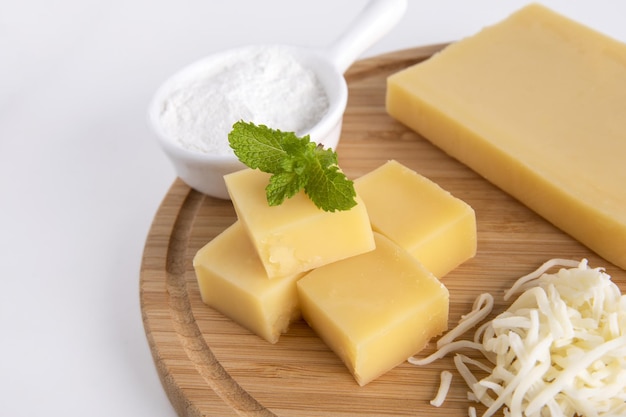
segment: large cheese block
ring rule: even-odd
[[[626,45],[583,26],[539,5],[530,5],[518,11],[503,21],[449,46],[428,60],[394,74],[388,78],[386,103],[389,114],[414,130],[522,202],[555,225],[618,266],[626,268],[626,119]]]
[[[268,277],[273,278],[307,271],[320,266],[374,249],[374,241],[367,211],[361,199],[357,196],[357,205],[349,210],[332,212],[320,210],[302,191],[278,206],[268,206],[265,189],[269,181],[269,175],[258,170],[244,169],[225,176],[226,185],[238,217],[245,226],[266,270]]]
[[[338,355],[361,387],[405,361],[424,347],[430,339],[447,329],[449,302],[449,294],[444,285],[409,253],[382,235],[375,233],[376,250],[324,266],[307,273],[297,284],[303,317],[327,345]]]
[[[276,343],[281,335],[287,331],[291,322],[301,317],[296,287],[296,282],[303,274],[297,274],[269,280],[257,254],[241,222],[237,221],[200,249],[193,258],[193,264],[203,302],[269,342]]]
[[[415,256],[427,269],[440,278],[476,254],[477,244],[477,237],[475,213],[471,206],[451,194],[432,181],[394,160],[391,160],[354,181],[355,188],[365,203],[373,229],[389,238]]]

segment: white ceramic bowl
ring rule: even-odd
[[[166,133],[160,117],[166,101],[172,92],[182,85],[221,64],[226,58],[241,51],[234,49],[211,55],[184,68],[165,81],[157,91],[149,107],[149,120],[162,148],[173,164],[176,174],[189,186],[210,196],[225,199],[229,197],[223,178],[227,174],[246,167],[233,155],[222,155],[205,153],[188,149]],[[277,46],[291,53],[304,67],[312,70],[318,78],[328,98],[329,106],[325,114],[309,131],[299,135],[309,134],[311,141],[321,144],[326,148],[335,149],[339,141],[343,115],[347,102],[348,90],[342,73],[316,50],[285,46]],[[247,46],[242,48],[261,48],[265,46]],[[224,141],[229,141],[225,136]]]
[[[347,86],[343,74],[352,62],[368,47],[391,29],[403,15],[407,6],[407,0],[370,0],[365,7],[342,35],[327,48],[309,49],[287,46],[279,46],[292,54],[305,68],[309,68],[316,74],[328,97],[329,108],[316,125],[307,132],[298,132],[299,135],[309,134],[311,140],[328,148],[335,149],[339,141],[343,118],[348,96]],[[192,188],[211,196],[225,199],[229,198],[223,177],[227,174],[245,167],[236,157],[197,152],[184,147],[166,133],[159,116],[163,110],[166,99],[173,90],[190,78],[196,78],[204,71],[215,66],[220,66],[229,55],[238,51],[235,49],[209,56],[188,66],[172,76],[157,90],[149,109],[149,121],[159,140],[161,146],[173,164],[177,175]],[[277,126],[267,126],[271,128],[281,128]]]

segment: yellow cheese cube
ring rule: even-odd
[[[375,233],[376,250],[330,264],[309,272],[297,284],[303,318],[341,359],[361,387],[405,361],[424,347],[431,337],[438,335],[447,329],[449,302],[448,291],[435,276],[424,268],[415,257],[382,235]]]
[[[276,343],[282,333],[286,332],[291,322],[301,317],[295,282],[304,274],[297,274],[269,280],[255,250],[241,222],[237,221],[199,250],[193,259],[193,263],[203,302],[271,343]]]
[[[388,77],[387,108],[390,115],[407,125],[563,230],[618,266],[626,268],[626,143],[624,136],[626,129],[626,46],[536,4],[525,7],[503,21],[448,47],[428,60]]]
[[[346,211],[326,212],[316,207],[303,191],[278,206],[268,206],[265,190],[269,180],[269,174],[250,169],[245,169],[225,176],[226,185],[239,219],[245,226],[264,266],[268,276],[272,278],[307,271],[320,266],[374,249],[374,242],[368,215],[365,206],[358,196],[356,206]]]
[[[392,159],[378,168],[354,181],[356,190],[365,203],[373,229],[389,238],[415,256],[427,269],[440,278],[465,261],[475,255],[477,244],[475,211],[463,201],[455,197],[435,183]]]

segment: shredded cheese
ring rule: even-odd
[[[409,362],[418,365],[427,364],[457,350],[470,348],[481,352],[484,360],[479,361],[458,353],[454,357],[455,367],[469,388],[468,399],[482,403],[486,408],[483,417],[490,417],[503,408],[504,415],[512,417],[574,416],[599,417],[626,415],[626,298],[602,268],[589,268],[586,260],[578,261],[555,259],[547,262],[534,272],[518,279],[505,295],[505,300],[519,294],[506,311],[482,325],[475,331],[473,340],[454,340],[489,314],[493,305],[487,294],[478,297],[471,312],[462,318],[459,325],[445,335],[438,344],[438,350],[427,358],[409,358]],[[442,404],[443,387],[435,399]],[[469,407],[468,416],[476,415],[475,407]],[[547,273],[552,267],[562,267],[555,273]],[[466,320],[473,317],[471,327]],[[480,378],[476,374],[487,375]]]
[[[452,373],[445,370],[440,373],[440,383],[438,391],[434,399],[430,401],[430,404],[436,407],[440,407],[443,403],[448,393],[449,389],[451,385],[452,377]]]
[[[494,299],[491,294],[485,293],[479,296],[475,301],[472,310],[467,314],[461,317],[461,319],[455,328],[448,332],[437,341],[437,349],[449,343],[486,318],[488,314],[493,310]]]

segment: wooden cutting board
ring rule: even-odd
[[[344,366],[304,322],[297,322],[274,346],[252,334],[202,303],[191,262],[198,249],[236,220],[231,202],[211,198],[196,192],[177,179],[166,195],[157,213],[147,239],[141,267],[140,295],[144,326],[154,360],[165,390],[180,416],[330,416],[337,417],[368,416],[467,416],[466,388],[456,374],[447,400],[440,409],[428,404],[436,394],[441,370],[454,368],[449,357],[422,368],[405,363],[364,387],[359,387]],[[434,181],[472,206],[476,210],[478,233],[478,254],[442,279],[451,293],[450,326],[454,326],[480,293],[491,292],[496,298],[495,315],[506,307],[501,295],[517,278],[531,271],[550,258],[589,259],[590,266],[604,266],[623,291],[626,286],[626,272],[605,261],[458,162],[388,116],[384,109],[385,79],[389,74],[430,57],[445,45],[436,45],[397,52],[359,61],[348,71],[349,101],[344,120],[342,138],[337,150],[341,166],[349,177],[356,178],[393,158]],[[433,351],[430,346],[423,354]]]

